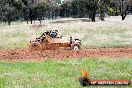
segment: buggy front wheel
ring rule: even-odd
[[[81,47],[79,43],[78,43],[71,44],[71,48],[70,46],[71,50],[81,50]]]

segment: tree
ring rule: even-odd
[[[25,17],[27,21],[27,25],[30,18],[31,23],[32,25],[33,17],[33,11],[32,11],[34,3],[35,3],[35,0],[22,0],[23,4],[24,4],[24,8],[26,13],[25,14],[26,17]]]
[[[59,8],[58,9],[59,2],[60,4],[59,0],[48,0],[50,10],[49,8],[49,19],[52,18],[52,19],[57,18],[55,17],[57,13]]]
[[[90,17],[93,23],[94,21],[95,23],[95,18],[98,7],[99,0],[90,0]]]
[[[113,12],[113,15],[121,15],[123,21],[124,19],[125,21],[125,18],[131,11],[132,13],[131,9],[132,11],[132,0],[111,0],[110,5],[109,3],[110,11],[111,12]]]
[[[131,11],[131,3],[130,5],[131,1],[132,0],[119,0],[120,6],[120,11],[122,18],[122,20],[125,20],[125,18]]]
[[[66,2],[60,6],[60,16],[65,18],[66,17],[70,17],[71,16],[71,12],[72,8],[71,10],[72,7],[70,2]]]
[[[73,0],[72,3],[72,15],[76,17],[88,17],[93,21],[91,22],[95,22],[95,19],[98,7],[99,7],[99,0]]]
[[[46,14],[48,13],[48,9],[49,5],[47,5],[44,3],[36,3],[38,4],[34,5],[33,10],[32,8],[33,12],[32,15],[33,13],[33,19],[36,20],[36,19],[40,21],[40,25],[41,24],[41,20],[44,20],[44,16],[45,17],[50,14]]]
[[[0,8],[1,6],[0,13],[0,19],[6,23],[7,21],[10,26],[12,20],[14,20],[19,19],[19,18],[21,14],[19,7],[20,9],[21,7],[20,2],[19,4],[17,0],[1,0],[0,3]]]

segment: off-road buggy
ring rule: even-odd
[[[68,48],[72,50],[80,50],[81,48],[81,40],[79,39],[74,39],[73,37],[67,38],[69,39],[62,37],[62,36],[59,32],[58,30],[51,30],[46,32],[45,32],[39,37],[32,41],[30,41],[30,50],[35,50],[33,51],[40,50],[54,50],[62,48],[64,49],[68,49]]]

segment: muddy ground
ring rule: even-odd
[[[11,50],[0,50],[0,60],[26,60],[35,59],[39,59],[43,58],[44,59],[48,59],[52,58],[53,60],[53,58],[57,59],[70,58],[76,58],[91,57],[122,57],[126,56],[128,57],[132,57],[132,48],[105,48],[89,49],[84,49],[79,51],[71,50],[53,50],[37,51],[31,51],[27,48],[23,49],[19,49]]]

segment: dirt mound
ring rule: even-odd
[[[0,60],[16,60],[14,59],[22,60],[37,59],[45,58],[43,59],[52,58],[60,59],[67,58],[75,58],[90,57],[102,57],[106,56],[115,57],[121,57],[125,56],[132,57],[132,48],[102,48],[98,49],[86,49],[78,51],[72,50],[46,50],[42,52],[43,51],[29,51],[29,49],[24,49],[8,50],[0,50]]]

